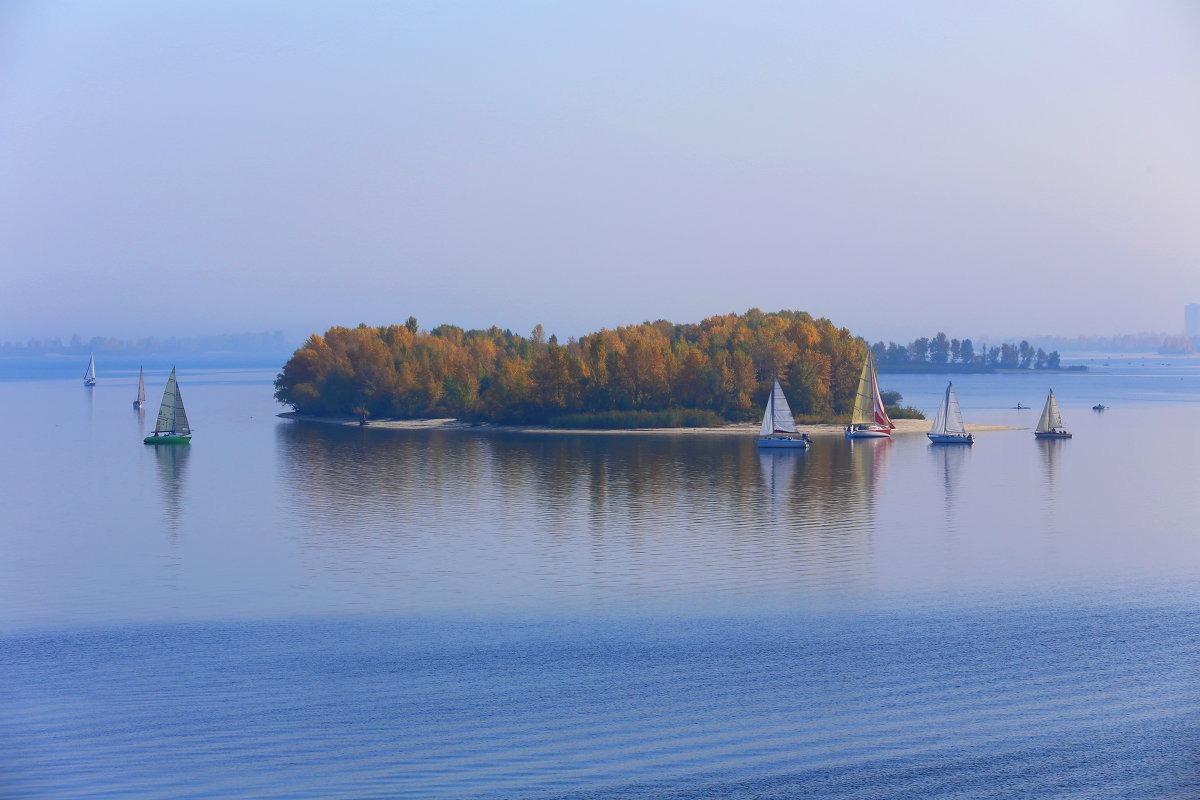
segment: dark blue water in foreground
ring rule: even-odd
[[[1028,430],[982,432],[974,449],[931,448],[920,435],[863,444],[822,437],[808,454],[761,454],[741,437],[418,433],[299,424],[275,419],[267,370],[180,367],[180,381],[197,434],[190,449],[154,449],[139,443],[147,422],[128,407],[136,374],[110,375],[92,393],[72,381],[13,377],[0,383],[0,505],[0,796],[7,798],[647,798],[1190,798],[1200,796],[1200,510],[1194,466],[1200,371],[1187,363],[1084,378],[1104,396],[1056,384],[1074,440],[1036,443]],[[1014,395],[1041,407],[1025,376],[965,376],[980,382],[961,393],[969,422],[1033,426],[1037,412],[1006,409]],[[900,375],[907,402],[937,395],[941,378]]]

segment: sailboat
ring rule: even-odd
[[[189,444],[191,436],[191,431],[176,380],[175,370],[173,366],[166,386],[153,433],[144,439],[145,444]]]
[[[96,386],[96,374],[94,358],[94,353],[90,354],[89,364],[84,376],[84,386]]]
[[[861,374],[850,423],[845,430],[845,437],[850,438],[890,438],[890,431],[896,427],[886,413],[880,394],[872,353],[868,350]]]
[[[798,437],[793,416],[790,407],[778,380],[774,379],[772,392],[768,399],[759,435],[757,439],[757,446],[761,448],[806,448],[810,445],[806,434]]]
[[[1072,438],[1072,434],[1063,428],[1063,423],[1061,415],[1053,390],[1050,390],[1044,407],[1035,430],[1035,437],[1041,439],[1059,439]]]
[[[145,404],[146,399],[145,390],[143,369],[141,365],[139,367],[139,376],[137,397],[133,402],[133,407],[136,409],[141,409]]]
[[[952,383],[949,383],[931,427],[927,435],[931,442],[937,444],[973,444],[973,436],[965,431],[965,422]]]

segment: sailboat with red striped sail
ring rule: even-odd
[[[887,414],[880,393],[872,353],[868,350],[861,374],[850,423],[845,430],[845,436],[850,439],[871,438],[889,438],[895,426]]]

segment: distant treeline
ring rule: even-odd
[[[1200,336],[1188,336],[1180,335],[1178,336],[1165,336],[1156,351],[1160,354],[1178,355],[1196,352],[1200,352]]]
[[[1149,332],[1104,336],[1093,335],[1072,337],[1057,337],[1043,336],[1029,337],[1029,341],[1035,346],[1072,353],[1086,352],[1103,353],[1179,353],[1200,352],[1200,337]]]
[[[795,412],[829,417],[849,412],[865,353],[865,343],[829,321],[791,310],[767,314],[754,308],[744,314],[716,316],[695,324],[676,324],[663,320],[596,332],[561,344],[538,325],[527,338],[495,327],[468,331],[448,324],[424,332],[411,316],[404,325],[329,329],[323,337],[315,334],[291,357],[276,380],[276,398],[302,414],[402,418],[454,417],[462,419],[510,423],[538,423],[561,417],[580,425],[579,414],[606,414],[605,419],[622,419],[610,412],[708,411],[727,421],[758,417],[775,377],[779,377]],[[694,415],[669,416],[665,419],[700,419]]]
[[[76,333],[66,344],[58,337],[49,340],[31,339],[25,342],[3,342],[0,346],[0,355],[8,356],[74,355],[100,354],[139,355],[228,352],[265,352],[282,353],[288,350],[282,331],[212,335],[183,338],[173,337],[164,338],[151,337],[129,340],[106,337],[93,337],[85,341]]]
[[[899,371],[990,371],[996,369],[1060,369],[1060,357],[1057,351],[1048,353],[1041,348],[1034,348],[1027,340],[1016,344],[1005,343],[995,346],[982,345],[977,349],[971,339],[948,338],[944,332],[939,332],[933,337],[922,337],[904,345],[893,342],[877,342],[871,346],[876,362],[882,369],[895,368]]]

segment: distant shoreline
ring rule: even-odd
[[[1086,372],[1089,368],[1084,365],[1077,365],[1055,368],[1026,369],[1002,367],[956,364],[937,365],[929,363],[917,364],[890,364],[877,362],[877,370],[880,375],[895,374],[1050,374]]]
[[[759,423],[733,423],[717,427],[611,429],[554,428],[542,425],[503,425],[488,423],[470,423],[451,418],[429,419],[390,419],[370,420],[366,426],[360,426],[358,418],[349,417],[324,417],[283,411],[279,417],[296,421],[346,426],[415,431],[456,431],[474,433],[567,434],[602,435],[722,435],[753,437],[759,429]],[[817,424],[801,424],[797,426],[800,432],[819,437],[842,435],[845,426],[838,424],[821,423]],[[895,420],[895,435],[923,434],[929,430],[929,420]],[[967,424],[967,431],[975,432],[1026,430],[1020,427],[997,425],[979,425]]]

